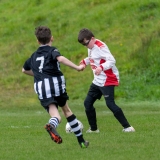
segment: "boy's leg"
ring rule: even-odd
[[[48,124],[45,125],[45,128],[51,137],[52,140],[58,144],[62,143],[62,139],[56,130],[56,129],[58,126],[61,119],[61,118],[58,111],[57,106],[53,104],[50,104],[48,110],[49,113],[51,117]]]
[[[97,128],[97,124],[96,111],[93,105],[96,100],[101,98],[101,94],[102,95],[99,89],[96,85],[92,84],[91,85],[86,98],[84,102],[86,117],[87,115],[88,122],[90,126],[90,129],[86,132],[88,133],[94,131],[98,133],[100,131]]]
[[[56,99],[58,103],[58,104],[61,108],[63,113],[71,127],[75,135],[76,136],[79,143],[82,148],[87,148],[89,144],[89,142],[84,140],[80,127],[78,124],[78,122],[75,116],[72,112],[67,103],[68,97],[67,93],[65,92],[64,94],[58,97],[56,97]]]
[[[84,140],[82,132],[79,125],[78,126],[78,122],[75,115],[73,113],[71,116],[67,117],[67,120],[72,129],[72,130],[77,138],[78,142],[82,148],[87,148],[89,144],[90,143]]]
[[[120,123],[124,128],[126,128],[131,127],[124,114],[121,108],[120,108],[115,104],[114,97],[114,86],[104,86],[106,87],[102,87],[101,90],[105,99],[106,103],[106,104],[108,107],[113,113],[115,117]]]
[[[79,125],[78,126],[78,122],[75,115],[73,114],[69,107],[67,103],[66,102],[65,106],[61,107],[64,114],[68,122],[72,129],[72,130],[77,138],[78,142],[82,148],[87,148],[89,144],[89,142],[84,140],[82,132]]]
[[[73,114],[69,107],[67,103],[66,102],[65,106],[61,107],[64,114],[68,122],[72,129],[72,130],[77,138],[78,142],[82,148],[87,148],[89,144],[89,142],[84,140],[82,132],[79,125],[78,126],[78,122],[75,115]]]
[[[97,121],[96,114],[96,110],[93,105],[93,104],[95,101],[96,100],[92,100],[94,99],[88,95],[85,100],[84,102],[86,117],[87,115],[88,122],[90,126],[90,129],[93,131],[97,130]]]

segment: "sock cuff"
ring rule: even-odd
[[[53,119],[56,119],[59,124],[59,119],[56,117],[52,117],[52,119],[51,117],[49,121]]]
[[[68,122],[69,122],[73,121],[76,117],[73,113],[72,115],[66,118]]]
[[[57,117],[53,117],[49,119],[49,123],[55,126],[56,129],[57,125],[58,127],[59,121]]]

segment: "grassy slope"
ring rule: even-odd
[[[129,2],[126,0],[113,1],[99,0],[87,0],[89,1],[78,0],[74,2],[70,0],[66,1],[62,0],[53,1],[49,0],[45,1],[41,0],[33,1],[28,0],[24,1],[17,0],[13,0],[12,3],[8,0],[0,0],[0,10],[4,13],[0,15],[1,26],[0,27],[0,33],[1,37],[0,42],[0,51],[1,55],[0,64],[0,73],[2,78],[0,80],[1,97],[5,96],[2,101],[8,96],[8,98],[15,95],[20,97],[24,94],[33,93],[32,84],[32,79],[26,76],[21,73],[21,68],[24,62],[38,46],[34,34],[34,28],[39,25],[47,25],[52,29],[55,40],[54,45],[59,48],[60,51],[63,55],[77,63],[86,56],[86,48],[78,44],[77,39],[78,32],[81,28],[86,27],[90,28],[95,33],[96,37],[106,42],[117,61],[117,66],[120,70],[121,82],[121,86],[117,88],[116,97],[119,98],[143,100],[150,98],[151,99],[156,100],[159,96],[158,86],[160,73],[158,68],[159,62],[159,48],[160,27],[159,14],[160,4],[158,0],[151,1],[147,0],[137,1],[139,0],[130,0]],[[78,72],[66,67],[62,66],[62,70],[64,71],[68,84],[67,89],[71,98],[72,99],[83,98],[92,79],[92,74],[88,66],[85,72],[76,73]]]

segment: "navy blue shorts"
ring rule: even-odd
[[[66,102],[69,98],[69,97],[66,92],[61,95],[57,97],[53,97],[44,99],[39,99],[41,103],[41,104],[44,108],[48,110],[48,106],[51,104],[55,104],[57,107],[58,109],[58,106],[63,107],[66,103]]]

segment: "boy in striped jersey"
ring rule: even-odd
[[[78,39],[79,43],[80,43],[88,48],[88,56],[79,63],[83,65],[84,65],[84,69],[87,65],[90,65],[93,72],[94,78],[91,85],[86,98],[84,102],[85,110],[86,114],[90,127],[87,131],[87,133],[99,133],[99,129],[97,127],[96,111],[93,105],[96,100],[101,98],[102,94],[103,95],[107,106],[111,110],[115,117],[123,127],[123,132],[134,132],[135,130],[129,123],[126,118],[121,108],[116,105],[114,99],[114,87],[119,85],[119,73],[117,68],[115,64],[116,62],[112,54],[111,54],[109,49],[105,43],[95,38],[94,34],[88,29],[86,28],[82,28],[84,29],[81,29],[78,35]]]
[[[83,65],[78,66],[73,63],[69,60],[60,54],[60,53],[56,47],[52,47],[53,37],[49,28],[45,26],[41,26],[35,29],[35,34],[37,38],[37,40],[40,46],[39,47],[24,64],[22,71],[24,73],[31,76],[34,76],[34,89],[37,94],[42,106],[47,110],[51,117],[48,122],[45,126],[45,128],[50,135],[52,140],[56,142],[58,144],[62,143],[62,139],[56,130],[57,127],[61,121],[61,117],[58,110],[58,106],[61,108],[63,113],[71,127],[74,133],[77,138],[78,142],[82,148],[87,148],[89,144],[89,142],[84,140],[83,135],[78,124],[76,117],[72,112],[67,103],[67,101],[69,98],[67,94],[66,89],[65,79],[63,74],[60,69],[60,63],[64,63],[63,64],[72,68],[78,71],[80,71],[84,69]]]

